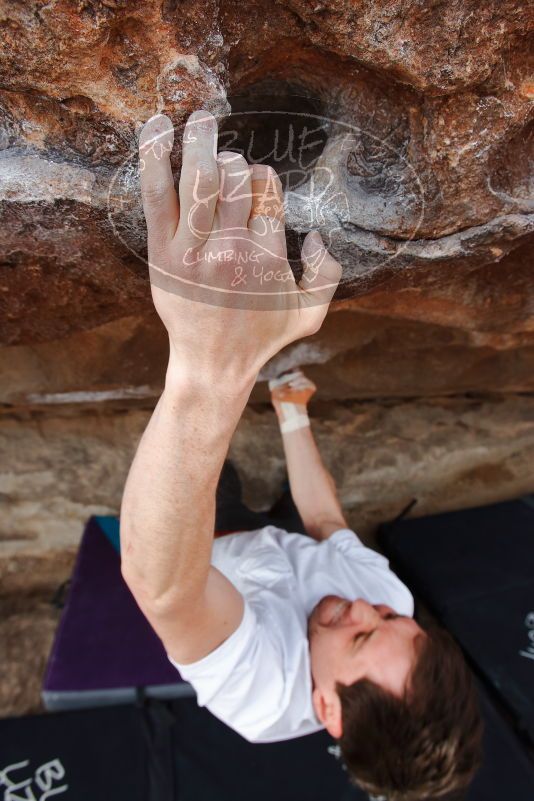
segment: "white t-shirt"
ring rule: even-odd
[[[244,613],[241,623],[229,638],[202,659],[184,666],[169,658],[184,679],[190,682],[196,691],[198,704],[207,707],[214,715],[251,742],[270,742],[291,739],[324,729],[313,709],[307,621],[315,605],[326,595],[334,594],[352,600],[362,598],[373,604],[385,603],[400,614],[413,616],[413,597],[407,588],[389,568],[386,558],[363,545],[355,533],[348,529],[340,529],[321,543],[303,534],[287,532],[272,525],[255,531],[234,533],[214,540],[211,561],[234,585],[244,597]]]

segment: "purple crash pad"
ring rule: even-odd
[[[48,708],[77,705],[77,703],[56,703],[62,693],[69,697],[86,694],[96,699],[99,695],[94,691],[108,691],[163,686],[170,690],[169,696],[192,694],[192,689],[181,678],[166,656],[163,646],[138,607],[120,572],[120,558],[98,524],[92,516],[86,524],[73,573],[68,596],[47,666],[43,687],[43,697]],[[54,703],[47,703],[50,698],[55,699]]]

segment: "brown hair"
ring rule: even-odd
[[[338,683],[336,688],[341,700],[343,732],[339,742],[342,757],[353,781],[372,795],[384,796],[390,801],[419,801],[451,794],[467,787],[480,765],[482,728],[477,694],[472,675],[458,646],[445,630],[436,627],[427,631],[420,645],[417,660],[403,697],[398,698],[366,678],[347,686]]]

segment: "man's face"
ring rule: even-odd
[[[336,681],[348,686],[365,677],[398,697],[403,694],[416,661],[416,648],[420,638],[425,636],[421,628],[412,618],[398,615],[392,608],[384,605],[372,605],[361,599],[352,601],[336,596],[326,596],[317,604],[309,618],[308,627],[313,685],[313,698],[316,714],[334,737],[341,737],[341,708],[336,688]]]

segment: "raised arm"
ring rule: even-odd
[[[164,642],[168,652],[179,662],[195,661],[225,640],[239,624],[243,610],[241,596],[221,573],[209,567],[214,526],[216,485],[232,434],[246,402],[253,381],[226,388],[215,375],[211,380],[208,374],[187,378],[170,363],[163,392],[140,442],[127,479],[121,509],[122,572],[144,614]],[[221,615],[216,626],[209,628],[207,619],[215,602]],[[189,630],[192,619],[196,622],[197,630]],[[206,629],[197,628],[204,620]]]
[[[243,599],[230,582],[210,564],[217,482],[231,437],[261,366],[288,342],[318,331],[341,274],[341,267],[326,251],[318,235],[308,235],[302,248],[304,274],[298,287],[288,271],[283,220],[280,210],[281,186],[271,168],[250,168],[243,157],[228,153],[216,155],[217,127],[213,115],[201,110],[190,116],[184,132],[182,170],[177,200],[169,158],[173,140],[172,122],[162,114],[146,123],[140,138],[141,187],[148,234],[148,250],[152,298],[169,335],[169,359],[164,390],[139,444],[126,484],[121,509],[122,573],[138,603],[169,653],[178,663],[197,661],[220,644],[238,627],[243,611]],[[265,190],[265,184],[272,186],[270,201],[254,211],[254,182]],[[262,266],[262,276],[286,273],[264,298],[257,264]],[[243,278],[249,294],[242,294]],[[280,219],[283,225],[265,225]]]
[[[317,388],[299,369],[270,383],[272,400],[280,425],[292,497],[308,534],[318,540],[326,539],[333,533],[347,525],[337,494],[334,480],[325,466],[312,433],[307,412],[307,404]]]

